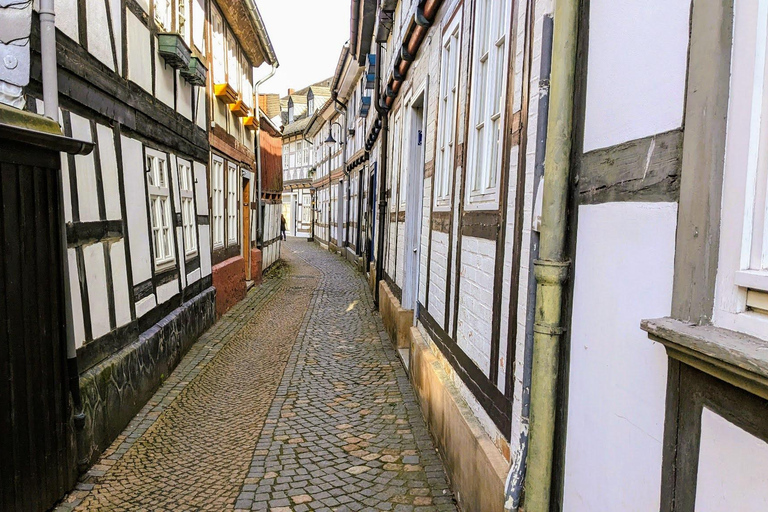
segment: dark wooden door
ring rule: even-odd
[[[34,512],[47,510],[75,484],[76,474],[74,436],[70,421],[72,408],[67,386],[66,341],[59,222],[59,153],[23,144],[0,140],[0,510],[11,512]]]

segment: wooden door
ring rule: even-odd
[[[246,179],[243,179],[242,208],[242,227],[243,225],[242,237],[243,257],[245,261],[245,266],[246,280],[251,280],[251,245],[250,241],[251,229],[251,217],[252,213],[251,204],[250,180]]]
[[[74,486],[77,477],[74,435],[70,422],[72,407],[67,382],[65,311],[59,213],[59,152],[0,139],[0,510],[11,512],[41,512],[48,509]]]

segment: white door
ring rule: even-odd
[[[423,196],[424,158],[423,114],[424,94],[413,102],[409,110],[410,118],[410,128],[406,142],[408,163],[405,187],[406,198],[405,219],[404,274],[402,297],[402,305],[404,309],[415,309],[418,295],[421,227],[421,215]]]

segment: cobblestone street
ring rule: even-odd
[[[345,261],[301,239],[283,245],[284,261],[263,282],[201,337],[155,395],[56,510],[73,510],[147,511],[234,510],[388,510],[401,511],[456,510],[440,458],[434,448],[404,370],[385,333],[364,277]]]

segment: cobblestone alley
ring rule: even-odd
[[[364,278],[345,261],[301,240],[283,245],[284,264],[202,336],[153,397],[57,510],[137,511],[246,510],[390,510],[399,511],[456,510],[441,462],[434,448],[403,367],[389,343]]]

